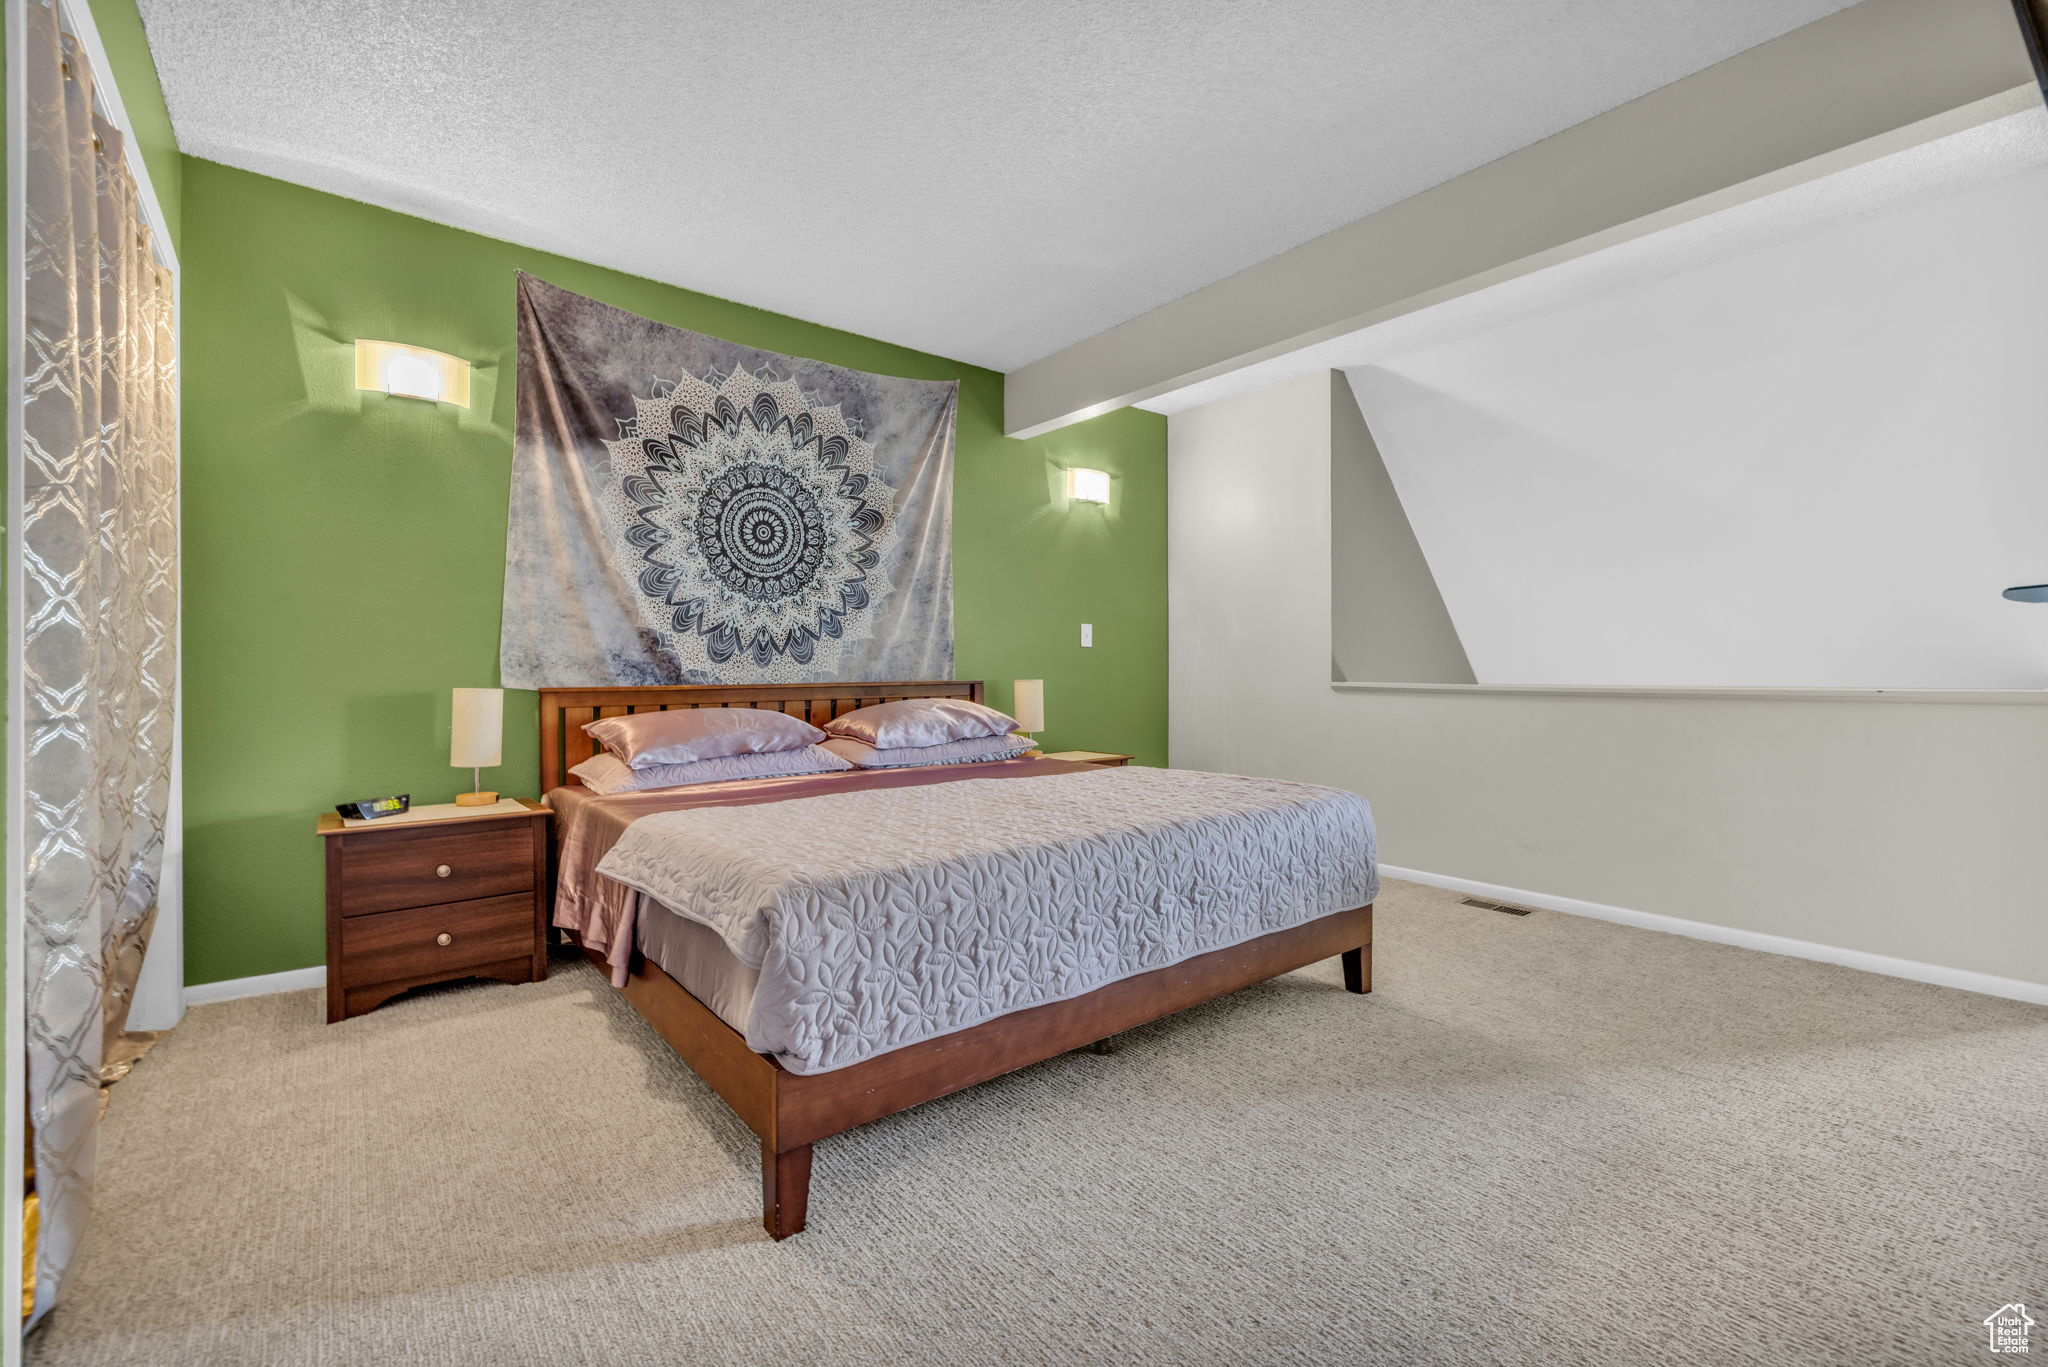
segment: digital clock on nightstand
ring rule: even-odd
[[[342,818],[369,820],[400,814],[409,810],[409,794],[356,801],[337,804],[335,810]]]

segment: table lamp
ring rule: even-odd
[[[451,752],[451,766],[473,768],[473,787],[480,789],[480,768],[498,766],[502,761],[502,728],[503,690],[498,688],[454,688],[453,693]],[[473,791],[457,795],[455,801],[458,806],[491,806],[499,800],[496,792]]]
[[[1044,690],[1043,681],[1039,679],[1013,680],[1013,715],[1020,724],[1020,729],[1035,740],[1035,733],[1045,729],[1044,710]]]

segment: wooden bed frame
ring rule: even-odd
[[[1321,960],[1341,955],[1347,990],[1370,992],[1372,907],[1368,904],[1115,982],[1079,997],[1030,1008],[821,1074],[796,1074],[747,1047],[744,1038],[654,963],[637,956],[623,995],[762,1141],[763,1225],[775,1240],[804,1229],[813,1142],[1063,1053],[1094,1045],[1120,1032]],[[863,706],[910,697],[983,699],[980,680],[851,684],[570,688],[539,691],[542,791],[563,786],[568,767],[595,754],[596,744],[580,728],[597,718],[682,707],[752,707],[783,711],[818,724]]]

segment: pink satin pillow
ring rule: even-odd
[[[601,753],[569,769],[591,792],[604,796],[697,784],[841,771],[855,767],[850,762],[818,745],[780,752],[741,754],[685,763],[634,768],[610,753]]]
[[[845,737],[830,737],[819,747],[861,769],[884,769],[972,763],[1015,758],[1033,749],[1035,743],[1023,736],[1005,735],[974,738],[931,746],[882,749]]]
[[[883,750],[933,746],[964,740],[1007,735],[1021,729],[1017,720],[982,704],[960,699],[906,699],[862,708],[834,719],[824,728],[830,735],[860,741]]]
[[[817,744],[826,734],[801,719],[761,708],[678,708],[602,719],[583,727],[602,747],[634,768],[687,763],[740,754],[783,752]]]

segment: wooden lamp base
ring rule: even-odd
[[[499,799],[499,793],[492,791],[481,791],[481,766],[471,765],[472,771],[472,783],[477,790],[459,794],[455,797],[455,805],[462,807],[485,807],[495,805]],[[497,762],[494,754],[491,761]]]

